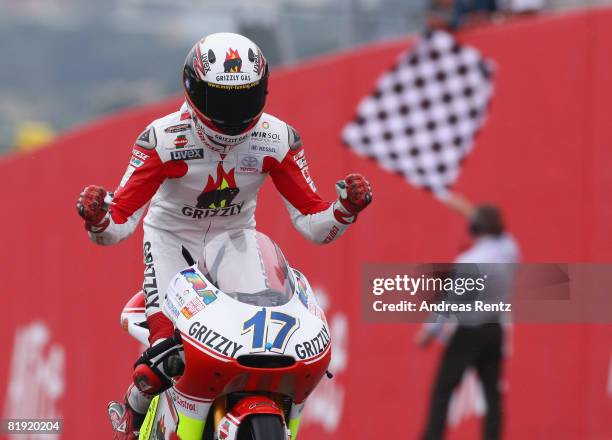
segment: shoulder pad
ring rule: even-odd
[[[136,141],[135,144],[145,149],[151,150],[156,148],[157,144],[157,140],[154,127],[151,126],[146,128],[139,136]]]
[[[301,137],[299,134],[291,125],[287,124],[288,134],[288,144],[290,149],[292,150],[296,150],[302,147],[302,142]]]

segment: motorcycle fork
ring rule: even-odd
[[[220,420],[226,415],[227,411],[227,399],[226,395],[216,399],[213,403],[213,422],[214,432],[217,432]]]

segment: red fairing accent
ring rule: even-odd
[[[146,304],[144,293],[141,289],[135,294],[133,296],[126,304],[123,309],[122,313],[136,309],[140,309],[145,310],[145,302]]]
[[[155,150],[148,150],[136,145],[135,145],[132,150],[139,152],[139,159],[145,158],[141,166],[136,168],[124,187],[119,187],[115,193],[111,210],[111,217],[116,224],[122,224],[126,222],[128,218],[149,201],[153,196],[166,178],[178,178],[184,176],[189,168],[184,161],[170,161],[163,163]]]
[[[271,399],[264,396],[258,395],[256,396],[249,396],[244,398],[234,405],[230,413],[232,416],[242,422],[245,417],[254,414],[274,414],[278,415],[284,420],[284,414],[277,404]]]
[[[305,215],[318,213],[327,210],[332,203],[323,200],[310,186],[305,176],[309,176],[305,159],[303,147],[296,150],[290,150],[280,164],[271,157],[264,158],[263,170],[269,172],[276,187],[283,197],[289,201],[301,214]],[[301,169],[298,161],[304,165]]]
[[[154,314],[147,317],[147,321],[149,328],[149,342],[151,346],[156,340],[172,337],[174,333],[174,327],[171,321],[161,312],[158,312]]]

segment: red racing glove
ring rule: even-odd
[[[184,370],[184,362],[181,356],[182,346],[180,338],[176,335],[172,335],[171,337],[159,340],[153,345],[144,351],[141,356],[136,362],[134,366],[133,379],[134,383],[139,390],[145,394],[150,395],[155,395],[172,386],[171,378],[182,375]]]
[[[86,187],[80,195],[77,204],[77,212],[85,221],[85,226],[88,231],[93,232],[101,232],[105,230],[110,221],[107,215],[108,211],[108,205],[105,200],[108,194],[106,190],[103,187],[92,185]]]
[[[337,182],[336,185],[336,190],[342,207],[349,213],[353,215],[356,215],[372,202],[372,190],[368,181],[360,174],[349,174],[345,179]]]

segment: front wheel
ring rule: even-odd
[[[281,419],[279,416],[271,414],[256,414],[246,418],[241,424],[239,430],[237,438],[239,440],[286,440],[287,438],[285,429]]]

